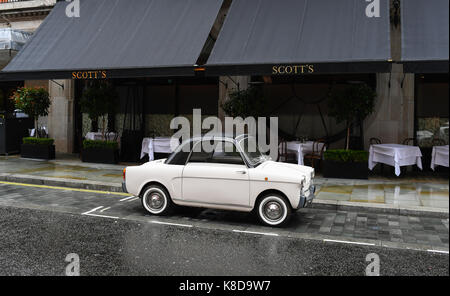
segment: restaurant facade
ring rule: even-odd
[[[92,128],[91,121],[80,109],[79,102],[85,88],[94,81],[107,80],[113,84],[120,98],[117,112],[108,116],[109,128],[120,136],[124,160],[138,161],[143,137],[171,136],[170,121],[177,116],[192,117],[193,109],[202,109],[202,116],[225,116],[222,106],[234,92],[254,87],[260,88],[265,97],[266,115],[279,117],[280,134],[294,138],[327,138],[331,148],[343,148],[345,140],[345,127],[328,114],[329,93],[342,89],[349,85],[365,83],[375,89],[377,94],[375,112],[351,132],[355,149],[368,149],[370,138],[377,138],[386,143],[400,143],[411,137],[420,147],[431,147],[437,138],[448,145],[449,110],[448,81],[449,23],[447,0],[424,1],[420,0],[399,1],[395,0],[366,1],[362,0],[279,1],[267,0],[195,0],[187,1],[165,0],[80,0],[80,17],[68,17],[67,11],[68,2],[58,1],[50,14],[25,46],[0,74],[0,80],[48,87],[52,102],[49,116],[40,120],[55,140],[57,152],[80,153],[82,140]]]

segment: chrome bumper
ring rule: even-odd
[[[298,205],[297,209],[309,207],[314,199],[315,199],[315,196],[316,186],[312,185],[309,189],[310,194],[306,198],[306,196],[302,194],[300,197],[299,205]]]

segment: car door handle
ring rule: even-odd
[[[247,174],[247,172],[245,171],[236,171],[236,173],[244,175],[245,174]]]

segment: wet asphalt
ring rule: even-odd
[[[380,275],[448,275],[449,259],[448,254],[439,254],[412,250],[340,244],[286,237],[273,237],[209,229],[180,227],[154,224],[136,221],[108,219],[47,211],[1,206],[0,211],[0,275],[49,275],[64,276],[67,264],[64,260],[69,253],[76,253],[80,257],[80,275],[151,275],[166,276],[175,275],[182,276],[215,275],[229,276],[252,275],[260,276],[275,275],[329,275],[364,276],[367,265],[366,256],[370,253],[377,253],[381,259]]]

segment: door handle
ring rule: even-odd
[[[236,171],[236,173],[244,175],[245,174],[247,174],[247,172],[243,170],[241,171]]]

